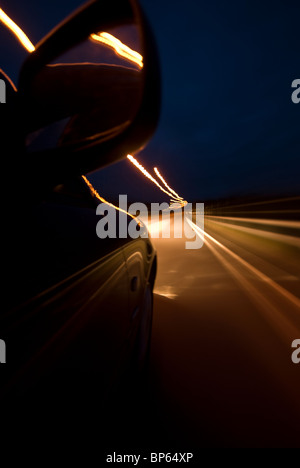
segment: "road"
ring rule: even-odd
[[[300,364],[294,364],[291,359],[292,352],[291,343],[300,337],[300,254],[299,223],[239,220],[205,217],[205,243],[200,250],[185,250],[183,239],[153,239],[159,259],[154,301],[154,315],[148,412],[149,444],[197,447],[300,447]]]

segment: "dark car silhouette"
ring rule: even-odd
[[[96,234],[98,201],[81,176],[120,159],[142,147],[152,135],[158,119],[159,109],[159,73],[155,45],[147,22],[136,1],[116,1],[106,4],[100,1],[88,2],[39,43],[22,67],[17,91],[4,73],[0,76],[6,86],[6,102],[0,108],[2,159],[2,305],[0,315],[0,337],[6,345],[6,363],[0,367],[0,393],[7,401],[32,400],[46,401],[64,398],[76,401],[81,393],[96,393],[103,401],[125,376],[142,373],[149,354],[152,319],[152,297],[157,265],[156,253],[149,238],[113,238],[99,239]],[[127,62],[90,61],[97,46],[90,41],[91,33],[118,27],[127,31],[132,26],[138,30],[144,62],[142,70]]]

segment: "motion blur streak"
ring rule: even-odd
[[[14,21],[9,18],[4,11],[0,8],[0,21],[2,21],[6,27],[10,29],[19,41],[27,51],[31,53],[35,50],[35,46],[34,46],[26,35],[21,29],[21,28],[14,23]]]
[[[168,190],[173,194],[178,201],[180,201],[184,199],[178,195],[167,183],[166,181],[162,176],[158,170],[156,166],[154,169],[154,171],[159,178],[163,183]]]
[[[124,213],[132,218],[139,224],[140,224],[136,217],[124,210],[118,207],[107,201],[102,197],[99,194],[88,179],[87,180],[86,176],[82,175],[82,177],[85,182],[89,188],[92,195],[96,197],[99,201],[108,205],[119,211]]]
[[[117,54],[122,57],[136,64],[141,68],[143,68],[143,56],[137,52],[131,49],[114,36],[106,32],[102,32],[97,34],[93,34],[90,36],[92,40],[102,43],[114,49]]]
[[[205,241],[208,239],[237,261],[262,281],[268,284],[274,290],[279,294],[300,310],[300,300],[295,296],[263,273],[257,269],[245,260],[215,239],[206,232],[205,232],[189,219],[187,220],[196,233]]]
[[[300,229],[300,222],[298,221],[290,221],[271,219],[249,218],[229,217],[223,216],[219,216],[215,217],[210,215],[205,216],[208,218],[214,218],[220,220],[228,221],[243,222],[248,223],[250,222],[256,224],[267,225],[277,227],[282,227]]]
[[[8,75],[1,69],[1,73],[10,84],[11,86],[14,90],[15,91],[17,92],[17,88],[16,86]]]
[[[163,192],[169,196],[173,200],[174,197],[173,196],[170,192],[165,190],[157,181],[157,180],[153,178],[150,174],[134,157],[130,155],[127,155],[127,157],[132,164],[139,169],[142,174],[151,181]]]
[[[247,224],[247,226],[243,226],[235,224],[236,223],[218,221],[215,219],[211,218],[211,221],[216,225],[221,226],[225,226],[233,230],[242,232],[272,240],[284,243],[288,245],[293,246],[300,248],[300,239],[293,235],[289,235],[275,232],[268,230],[255,228],[255,224],[260,224],[251,219],[249,219],[243,222]],[[266,219],[266,225],[274,228],[278,227],[291,228],[295,228],[296,227],[291,225],[298,223],[296,221],[295,223],[281,222],[287,224],[276,225],[278,224],[268,224]],[[261,220],[260,225],[264,225],[265,220]],[[248,225],[254,223],[254,227]],[[243,221],[238,221],[241,223]]]
[[[288,202],[300,201],[300,196],[295,196],[291,197],[288,197],[275,199],[267,200],[245,203],[237,204],[233,204],[231,205],[231,209],[236,208],[242,208],[254,206],[259,206],[264,205],[268,206],[273,205],[277,205],[283,202],[285,203]],[[273,209],[272,209],[272,210],[267,212],[273,213],[277,211]],[[251,210],[252,214],[253,213],[255,211]],[[300,211],[298,210],[294,210],[298,212]]]
[[[213,246],[211,240],[205,239],[205,243],[211,252],[238,282],[241,286],[252,302],[256,303],[258,307],[262,310],[264,314],[277,332],[282,335],[285,341],[289,341],[290,337],[294,336],[298,336],[298,328],[286,317],[281,309],[275,305],[248,279],[246,277],[238,268],[233,265],[231,261],[227,260],[223,254],[217,251],[216,247]],[[207,236],[211,239],[211,236]],[[220,246],[220,243],[216,244]]]

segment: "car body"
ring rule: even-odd
[[[127,134],[112,135],[108,143],[101,138],[95,143],[94,148],[55,148],[48,160],[48,149],[33,154],[26,152],[28,145],[24,135],[36,129],[26,125],[29,120],[39,127],[41,115],[24,102],[25,91],[21,78],[20,91],[16,91],[4,74],[0,78],[6,82],[7,101],[1,115],[3,146],[6,162],[2,172],[9,175],[2,184],[2,194],[4,198],[2,243],[4,250],[2,259],[3,281],[2,310],[0,314],[0,338],[6,343],[7,361],[1,368],[0,392],[12,398],[36,395],[57,394],[59,399],[64,394],[71,398],[79,388],[95,389],[105,398],[129,372],[137,373],[143,369],[149,352],[152,320],[152,297],[157,265],[156,253],[148,237],[99,239],[96,234],[96,226],[99,218],[95,212],[99,202],[81,175],[87,169],[96,169],[104,165],[100,158],[95,164],[96,150],[102,155],[106,164],[127,155],[122,152],[129,144],[136,150],[150,135],[134,142],[126,127]],[[62,25],[68,29],[73,20],[84,16],[87,27],[92,19],[92,9],[102,2],[94,1]],[[57,36],[55,31],[29,62],[47,57],[47,44]],[[73,158],[74,164],[68,163],[69,171],[59,171],[64,159]],[[34,78],[38,73],[35,64],[22,81],[27,83],[30,72]],[[36,82],[31,78],[31,94]],[[134,9],[136,3],[131,1],[127,3]],[[62,77],[66,71],[63,67],[59,72]],[[72,42],[66,48],[73,48]],[[127,222],[133,221],[128,215]]]
[[[151,331],[151,316],[143,317],[150,312],[145,305],[149,288],[152,294],[156,271],[156,253],[149,238],[129,239],[99,239],[96,234],[96,202],[81,179],[58,188],[41,202],[34,206],[26,207],[26,215],[18,218],[22,231],[21,236],[10,236],[9,244],[13,252],[13,260],[10,252],[8,262],[5,266],[6,285],[2,298],[8,307],[1,317],[1,333],[9,351],[8,367],[11,372],[7,383],[9,392],[23,392],[47,373],[53,381],[53,372],[60,372],[64,379],[75,371],[77,378],[81,374],[86,378],[101,375],[103,382],[103,391],[108,391],[115,381],[134,360],[144,360],[146,356],[136,354],[139,338],[148,342]],[[149,322],[147,331],[140,331],[141,324],[146,318]]]

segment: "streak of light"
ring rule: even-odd
[[[7,28],[11,30],[11,31],[16,37],[26,50],[31,53],[35,50],[35,46],[34,46],[26,35],[16,23],[0,8],[0,19]]]
[[[249,298],[263,313],[263,317],[269,324],[284,343],[290,344],[292,338],[298,335],[299,328],[288,318],[282,310],[268,299],[265,296],[260,290],[239,271],[238,267],[233,265],[231,260],[226,258],[213,244],[211,240],[206,239],[205,244],[217,259],[240,285],[244,292]],[[291,385],[287,389],[284,385],[285,380],[284,376],[278,377],[278,382],[282,387],[283,390],[288,393],[288,398],[293,400],[298,401],[298,390]],[[256,349],[260,359],[264,358],[264,354],[265,350],[264,345],[262,341],[260,349]],[[273,360],[268,360],[266,364],[273,367],[273,372],[276,377],[278,370]]]
[[[17,88],[9,76],[1,69],[0,68],[1,75],[5,77],[5,78],[10,84],[14,91],[17,92]]]
[[[232,204],[229,208],[235,208],[242,207],[240,208],[252,206],[267,205],[272,205],[272,204],[285,202],[296,201],[300,200],[300,196],[291,196],[293,197],[281,198],[273,200],[260,201],[254,202],[245,203],[233,205]],[[273,210],[271,211],[265,211],[268,212],[276,212]]]
[[[167,183],[166,181],[160,173],[157,168],[156,166],[154,169],[154,171],[159,178],[165,186],[175,197],[178,201],[183,201],[183,198],[178,195]]]
[[[171,193],[163,188],[157,181],[157,180],[153,178],[147,170],[131,155],[127,155],[128,160],[138,169],[139,169],[142,174],[156,185],[160,190],[166,194],[173,200],[174,202],[172,193]]]
[[[82,175],[83,180],[84,180],[93,196],[97,198],[100,201],[112,207],[116,210],[124,213],[132,218],[140,225],[140,223],[136,217],[124,210],[118,207],[107,201],[102,197],[99,194],[88,179],[87,180],[86,176]]]
[[[249,263],[245,260],[218,241],[213,237],[199,227],[189,219],[187,217],[187,221],[194,230],[204,241],[208,239],[228,254],[261,280],[266,283],[271,287],[279,294],[295,306],[300,309],[300,300],[295,296],[263,273]]]
[[[234,211],[235,215],[241,215],[245,216],[247,214],[251,214],[251,216],[258,215],[256,214],[263,215],[272,215],[272,216],[276,215],[280,215],[285,214],[283,215],[292,214],[295,218],[295,215],[300,213],[300,210],[296,209],[291,209],[283,208],[285,209],[277,210],[273,210],[275,209],[269,210],[262,210],[252,211],[254,210],[248,211]]]
[[[102,32],[97,34],[93,34],[90,36],[92,40],[102,43],[110,47],[120,56],[136,64],[141,68],[143,68],[143,56],[136,51],[133,50],[127,46],[114,36],[106,32]]]
[[[244,222],[246,223],[266,225],[277,227],[282,227],[300,229],[300,222],[298,221],[289,221],[272,219],[248,218],[231,217],[221,216],[216,216],[206,215],[207,218],[212,218],[217,220],[219,219],[231,221]]]
[[[187,205],[189,203],[185,200],[171,200],[170,207],[170,209],[176,209],[181,208]]]
[[[258,229],[253,227],[249,227],[237,225],[232,223],[225,223],[214,219],[210,219],[210,222],[221,227],[231,229],[237,231],[242,232],[269,239],[279,242],[285,243],[300,248],[300,238],[290,235],[285,235],[280,233],[268,231],[269,230]]]

